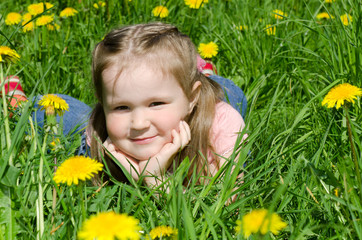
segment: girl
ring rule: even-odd
[[[88,154],[86,141],[91,148],[91,156],[100,160],[104,159],[113,177],[120,181],[126,181],[123,172],[112,159],[111,154],[137,181],[141,174],[145,175],[144,182],[149,185],[155,185],[164,172],[177,168],[181,161],[187,157],[193,161],[187,177],[191,177],[194,167],[202,176],[212,176],[221,167],[232,152],[239,132],[246,126],[240,113],[245,114],[247,102],[243,92],[232,81],[215,75],[205,76],[214,73],[215,69],[199,57],[193,44],[187,36],[179,32],[176,27],[161,23],[152,23],[129,26],[110,32],[95,48],[93,55],[93,81],[98,102],[93,110],[86,134],[83,138],[78,154]],[[84,103],[67,95],[57,94],[68,102],[69,110],[63,116],[64,125],[63,133],[67,135],[77,132],[83,133],[88,115],[92,109]],[[10,97],[12,106],[16,106],[18,101],[27,100],[17,76],[9,76],[5,81],[5,94]],[[36,121],[41,128],[45,115],[39,109],[35,115]],[[232,106],[223,101],[225,91],[228,100]],[[37,95],[36,102],[42,97]]]
[[[230,80],[214,77],[214,81],[202,74],[198,65],[198,56],[194,45],[189,38],[172,25],[160,23],[152,23],[127,26],[110,32],[94,49],[92,68],[93,81],[98,101],[91,115],[89,126],[87,130],[88,139],[91,149],[91,155],[101,161],[104,159],[113,177],[120,181],[126,180],[122,171],[112,159],[112,155],[137,181],[142,174],[145,184],[152,186],[158,184],[164,173],[177,168],[181,161],[187,157],[191,160],[191,166],[187,177],[191,177],[194,167],[202,176],[213,176],[225,162],[232,152],[239,134],[245,126],[243,119],[238,111],[222,100],[224,96],[223,90],[216,81],[232,87],[223,89],[230,92],[231,97],[240,99],[239,103],[243,102],[245,97],[240,89],[235,91],[241,95],[232,96],[235,92],[234,86]]]

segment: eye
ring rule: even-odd
[[[114,109],[120,111],[125,111],[131,109],[127,106],[118,106]]]
[[[153,107],[163,105],[166,103],[164,102],[152,102],[150,105],[150,107]]]

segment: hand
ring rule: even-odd
[[[104,143],[103,142],[103,146],[109,151],[105,153],[109,156],[116,158],[132,176],[136,181],[138,181],[140,172],[139,163],[138,161],[132,158],[125,155],[119,150],[117,148],[113,143],[109,137],[108,137]]]
[[[191,133],[189,125],[184,121],[180,121],[179,126],[179,133],[174,128],[171,133],[172,135],[172,142],[165,144],[158,154],[152,157],[149,161],[145,161],[139,162],[139,169],[141,173],[143,172],[147,175],[155,176],[152,177],[145,178],[146,185],[147,184],[155,185],[153,184],[158,180],[153,177],[161,177],[164,172],[168,169],[173,160],[172,156],[173,157],[178,151],[183,149],[189,142],[191,138]]]

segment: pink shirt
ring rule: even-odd
[[[211,142],[214,148],[215,154],[222,156],[227,156],[232,153],[235,146],[236,141],[240,132],[244,129],[245,125],[244,121],[240,113],[236,110],[230,105],[223,101],[216,104],[215,111],[215,115],[211,130]],[[208,156],[208,162],[211,163],[215,160],[214,156],[209,151]],[[245,140],[247,138],[247,134],[243,134],[242,140]]]

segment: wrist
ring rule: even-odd
[[[152,189],[157,189],[156,194],[159,198],[160,191],[167,194],[170,192],[169,188],[169,184],[168,182],[164,182],[164,176],[159,177],[155,176],[147,176],[143,178],[143,183],[148,187]]]
[[[145,176],[143,179],[143,183],[147,186],[151,188],[152,188],[161,184],[162,182],[158,176],[154,176],[150,175],[151,176]]]
[[[145,171],[145,173],[143,175],[143,183],[149,187],[156,187],[161,185],[164,181],[166,177],[165,174],[166,173],[162,174],[151,173],[147,171]]]

